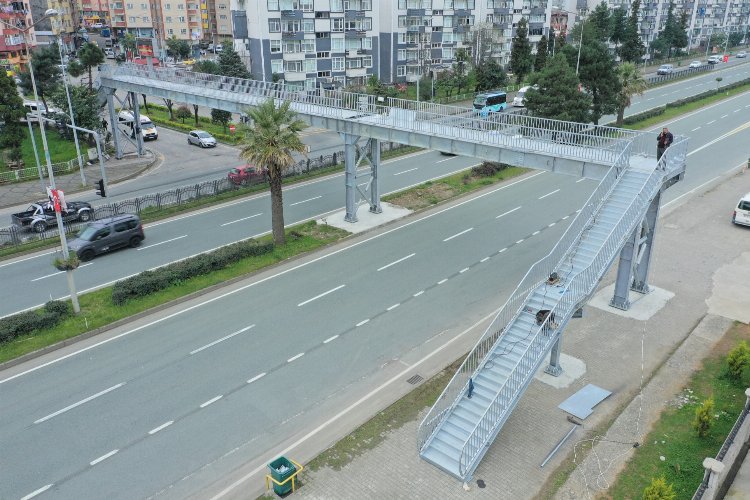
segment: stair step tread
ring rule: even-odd
[[[457,476],[459,476],[458,459],[453,457],[448,456],[433,447],[429,447],[422,452],[421,456],[426,460],[427,460],[441,468]]]

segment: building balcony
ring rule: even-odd
[[[362,67],[364,68],[346,68],[345,73],[346,77],[350,78],[357,77],[362,77],[367,75],[367,68]]]
[[[407,26],[407,32],[413,33],[418,32],[424,33],[425,31],[425,26],[417,25],[413,26]]]
[[[305,58],[305,53],[303,52],[293,52],[289,53],[284,53],[282,57],[283,57],[283,60],[288,61],[303,61]]]
[[[304,32],[300,31],[296,32],[282,32],[282,39],[289,40],[302,40],[304,37]]]
[[[365,11],[353,10],[348,10],[346,11],[345,12],[345,19],[349,19],[362,18],[366,17],[366,13]]]
[[[303,14],[302,10],[281,10],[280,14],[282,19],[301,19],[303,18]]]
[[[494,14],[497,15],[509,15],[512,13],[512,9],[508,8],[495,8],[494,10]]]
[[[425,16],[425,9],[407,9],[407,13],[406,15],[410,17],[420,17]]]
[[[300,82],[306,80],[306,72],[285,72],[283,75],[285,82]]]
[[[364,38],[367,34],[367,32],[362,30],[346,30],[345,33],[345,38]]]

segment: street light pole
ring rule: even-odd
[[[73,126],[74,143],[75,143],[82,185],[86,186],[86,181],[80,148],[77,130],[75,127],[75,121],[67,78],[66,66],[64,62],[61,43],[58,43],[58,49],[61,61],[62,73],[63,81],[66,94],[70,119]],[[59,41],[62,42],[62,36]]]

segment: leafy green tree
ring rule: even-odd
[[[677,496],[673,489],[673,485],[666,482],[666,478],[663,477],[659,478],[652,478],[650,485],[645,488],[642,495],[643,500],[676,500]]]
[[[37,88],[38,96],[47,107],[46,99],[61,82],[61,71],[59,67],[60,61],[57,45],[53,44],[46,47],[36,49],[33,53],[31,61]],[[26,95],[33,96],[33,91],[31,78],[29,71],[20,73],[21,87],[23,91]]]
[[[226,133],[226,129],[228,124],[231,120],[232,116],[231,112],[217,109],[212,109],[211,114],[211,119],[212,123],[222,125],[223,129],[223,133],[227,134]]]
[[[588,19],[587,22],[592,24],[594,28],[594,35],[597,40],[601,42],[605,42],[610,39],[611,19],[611,14],[606,2],[603,1],[595,7]]]
[[[687,20],[686,14],[684,11],[679,21],[674,12],[674,3],[670,2],[663,30],[659,34],[652,44],[652,48],[659,52],[663,57],[671,57],[673,49],[680,49],[686,47],[688,42],[686,30]]]
[[[641,39],[638,26],[639,26],[638,18],[640,7],[640,0],[633,0],[631,8],[631,14],[627,21],[622,44],[619,49],[619,54],[622,60],[636,63],[640,61],[645,52],[645,47]]]
[[[693,421],[693,427],[699,437],[706,437],[708,434],[714,422],[714,400],[710,398],[702,402],[701,406],[697,407],[695,413],[695,417]]]
[[[498,62],[491,58],[486,58],[479,63],[476,67],[476,78],[475,91],[483,91],[501,88],[507,85],[508,81],[507,75]]]
[[[191,48],[188,42],[185,40],[177,39],[174,35],[166,41],[167,48],[167,52],[173,57],[184,59],[189,57],[191,53]]]
[[[220,68],[219,74],[226,76],[241,78],[251,78],[250,73],[238,54],[234,49],[231,43],[224,43],[222,52],[221,52],[218,60],[218,64]]]
[[[255,108],[248,109],[246,113],[250,117],[252,126],[246,129],[240,142],[240,158],[256,165],[260,168],[268,169],[268,173],[271,197],[272,229],[274,243],[280,245],[285,243],[282,189],[282,177],[285,171],[296,163],[292,153],[305,153],[306,148],[298,133],[308,126],[290,108],[291,103],[287,100],[277,108],[273,99],[268,99]]]
[[[66,68],[66,72],[72,77],[76,78],[82,75],[87,69],[77,60],[71,60],[68,64]]]
[[[123,50],[130,53],[131,55],[135,53],[137,46],[137,41],[135,36],[131,33],[126,33],[122,39],[121,43]]]
[[[550,32],[550,35],[548,39],[547,52],[548,56],[550,56],[554,55],[556,48],[556,37],[554,33],[555,32]]]
[[[589,123],[591,99],[587,94],[579,91],[579,81],[574,69],[569,66],[565,54],[558,52],[549,60],[541,72],[533,74],[531,78],[531,83],[537,85],[538,89],[531,88],[526,94],[526,107],[533,116],[584,123]]]
[[[735,47],[741,44],[743,39],[744,39],[745,35],[743,32],[733,32],[729,34],[728,39],[728,46],[731,47]]]
[[[192,68],[193,73],[194,72],[212,74],[220,74],[221,69],[219,65],[216,61],[210,60],[200,60],[195,63]]]
[[[616,126],[620,127],[623,125],[625,109],[630,106],[634,95],[643,95],[648,86],[646,81],[633,62],[624,62],[617,67],[617,74],[619,79],[620,87],[618,95],[618,105]]]
[[[99,115],[101,108],[98,97],[97,92],[84,85],[72,85],[69,87],[70,93],[70,97],[76,125],[85,128],[92,130],[97,130],[101,128],[101,122]],[[68,107],[66,92],[63,87],[58,87],[50,97],[55,107],[66,111],[62,117],[65,123],[70,123],[70,119],[67,113]]]
[[[24,137],[24,130],[20,120],[25,117],[25,110],[23,106],[23,100],[17,91],[15,81],[8,75],[6,71],[0,70],[0,132],[0,149],[10,149],[10,156],[13,161],[18,161],[17,159],[21,152],[21,147]]]
[[[745,341],[741,341],[738,345],[729,352],[727,356],[728,372],[731,378],[736,381],[740,380],[745,370],[750,364],[750,349]]]
[[[367,93],[378,96],[385,97],[398,97],[398,92],[393,86],[388,86],[383,83],[378,79],[377,75],[372,75],[368,78],[367,85]]]
[[[548,45],[546,36],[542,35],[537,45],[537,50],[534,63],[534,71],[540,71],[544,68],[548,56],[547,51],[547,47]]]
[[[467,51],[463,48],[459,48],[456,52],[454,65],[453,66],[454,83],[457,88],[458,94],[461,94],[461,89],[468,87],[468,75],[469,57]]]
[[[184,125],[185,119],[190,118],[192,117],[192,113],[189,108],[185,105],[180,105],[177,109],[175,113],[176,118],[181,119]]]
[[[93,89],[92,67],[101,65],[105,60],[105,54],[98,46],[92,43],[86,43],[78,50],[78,58],[81,65],[87,70],[89,82],[88,83],[90,91]]]
[[[561,31],[558,35],[556,39],[554,52],[555,54],[563,48],[567,43],[567,34],[565,31]]]
[[[419,88],[419,100],[424,101],[428,101],[432,99],[432,88],[433,84],[431,78],[427,76],[420,77]]]
[[[513,39],[511,51],[510,68],[516,78],[516,83],[520,84],[524,79],[532,70],[534,61],[532,57],[531,49],[531,45],[528,38],[528,27],[526,19],[522,18],[518,23],[516,29],[516,37]]]
[[[627,12],[623,7],[619,7],[613,10],[610,18],[609,39],[618,49],[620,44],[624,41],[628,19],[627,16]]]
[[[580,52],[579,77],[581,83],[588,92],[592,99],[591,118],[594,123],[598,124],[599,119],[606,114],[615,113],[617,109],[620,84],[615,67],[615,62],[604,43],[594,38],[598,32],[595,23],[585,23],[583,27],[584,31],[583,43]],[[572,68],[577,64],[579,51],[572,46],[566,46],[564,51]]]

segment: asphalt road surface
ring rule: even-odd
[[[251,459],[270,456],[287,437],[310,431],[326,418],[360,398],[369,379],[429,341],[449,338],[499,307],[531,264],[549,250],[596,183],[539,171],[502,187],[493,187],[463,201],[364,236],[310,258],[273,269],[240,286],[129,325],[117,333],[3,372],[0,382],[0,447],[4,449],[0,498],[18,498],[35,493],[56,498],[108,497],[113,498],[151,497],[182,498],[203,488]],[[692,135],[686,179],[666,192],[664,203],[671,203],[745,160],[750,97],[747,93],[671,122],[670,129]],[[150,252],[174,253],[182,245],[194,245],[226,224],[255,214],[247,201],[147,227],[146,245],[164,244],[111,255],[106,268],[147,257]],[[340,184],[334,197],[323,195],[325,180],[287,191],[287,204],[320,213],[323,198],[341,199]],[[424,165],[427,153],[389,171],[385,178]],[[0,268],[2,274],[30,263],[34,258]],[[233,224],[237,233],[262,216]],[[169,240],[183,234],[179,245],[170,246]],[[727,218],[735,201],[727,199]]]

